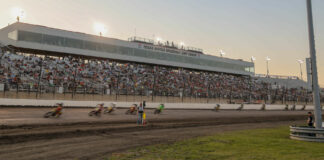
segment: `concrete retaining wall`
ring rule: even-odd
[[[105,101],[80,101],[58,100],[47,100],[25,99],[7,99],[3,98],[1,99],[0,100],[0,106],[24,106],[47,107],[51,107],[55,105],[55,103],[63,102],[65,107],[94,107],[99,103],[105,103],[105,105],[108,105],[114,101],[109,102]],[[213,109],[216,105],[216,103],[164,103],[166,109]],[[260,110],[262,106],[262,104],[244,104],[243,109],[244,110]],[[220,109],[231,109],[229,110],[237,109],[242,105],[240,104],[220,104]],[[286,106],[284,105],[266,105],[266,110],[284,110]],[[122,108],[127,108],[131,106],[132,104],[137,103],[138,105],[138,102],[114,102],[118,105],[116,106]],[[160,103],[147,103],[147,108],[156,108],[159,104]],[[307,105],[305,109],[308,110],[312,110],[314,106],[308,105]],[[300,110],[303,106],[301,105],[296,105],[296,110]],[[293,105],[288,105],[289,110],[291,109]]]

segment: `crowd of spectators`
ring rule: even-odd
[[[28,54],[19,54],[6,52],[2,55],[0,69],[0,83],[6,84],[6,89],[15,88],[30,89],[32,90],[42,86],[45,91],[53,90],[58,90],[63,87],[64,92],[73,92],[75,93],[82,92],[98,94],[115,94],[144,95],[190,97],[219,98],[236,99],[240,99],[244,101],[255,100],[267,100],[271,99],[276,101],[283,100],[310,101],[312,96],[306,89],[300,88],[292,88],[288,89],[283,86],[269,84],[249,76],[245,76],[233,75],[222,73],[198,71],[187,69],[159,66],[144,64],[121,62],[105,59],[85,59],[69,56],[61,57],[43,56]]]

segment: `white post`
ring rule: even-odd
[[[311,59],[312,79],[313,100],[314,106],[314,111],[316,128],[322,128],[322,109],[320,103],[320,98],[318,82],[317,68],[316,61],[316,52],[315,48],[314,31],[313,24],[312,5],[311,0],[306,0],[307,6],[308,25],[309,39],[310,55]]]
[[[303,63],[300,63],[300,70],[301,80],[303,80],[302,68],[301,64]]]
[[[269,69],[268,64],[268,60],[266,60],[267,68],[267,78],[269,75]]]

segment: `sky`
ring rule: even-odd
[[[266,56],[270,56],[269,67],[270,74],[277,75],[300,76],[300,71],[298,59],[304,59],[309,56],[308,36],[307,27],[306,0],[0,0],[0,29],[16,21],[15,17],[12,12],[13,8],[21,8],[24,12],[24,17],[20,20],[23,22],[42,25],[56,28],[93,34],[98,34],[93,25],[99,23],[104,24],[107,31],[104,36],[126,40],[132,36],[136,36],[153,39],[159,37],[163,39],[180,43],[184,42],[186,46],[201,48],[208,54],[219,55],[219,50],[223,50],[228,58],[250,60],[251,56],[256,57],[255,68],[257,74],[266,74]],[[319,84],[324,88],[324,0],[313,0],[313,8]],[[303,79],[306,80],[306,67],[304,62],[303,67]]]

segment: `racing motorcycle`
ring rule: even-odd
[[[52,117],[55,118],[53,117],[58,118],[60,117],[62,113],[60,112],[52,111],[48,111],[50,112],[45,113],[43,117],[46,118],[50,118]]]

